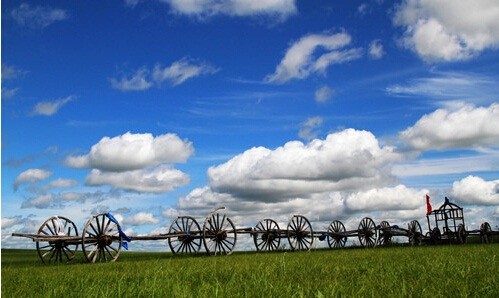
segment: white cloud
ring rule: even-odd
[[[162,0],[160,1],[168,3],[174,12],[181,14],[191,15],[199,17],[208,17],[216,15],[243,16],[251,16],[260,15],[277,17],[282,20],[284,20],[290,16],[296,14],[297,10],[295,0]]]
[[[53,195],[51,194],[45,194],[27,200],[22,203],[21,208],[21,209],[28,208],[33,208],[42,209],[49,208],[52,204],[54,200]]]
[[[44,28],[58,21],[64,20],[68,18],[68,14],[65,10],[39,6],[33,7],[26,3],[22,3],[19,7],[12,10],[11,13],[12,18],[21,26],[26,26],[32,28]]]
[[[51,116],[58,112],[60,108],[61,108],[68,103],[74,100],[76,96],[69,96],[67,97],[52,101],[40,102],[36,104],[33,110],[33,114],[36,115]]]
[[[401,132],[399,136],[410,148],[418,150],[437,150],[463,148],[493,147],[499,145],[499,108],[499,104],[495,103],[487,107],[476,107],[469,105],[465,105],[456,110],[439,109],[427,115],[425,115],[412,126]]]
[[[2,217],[1,220],[1,229],[7,229],[13,227],[13,226],[22,224],[23,218],[20,216],[15,216],[11,217]]]
[[[138,226],[139,225],[147,225],[156,224],[160,221],[154,217],[152,213],[143,212],[139,212],[139,213],[133,215],[125,218],[123,220],[123,224],[126,225]]]
[[[490,102],[496,99],[499,91],[499,86],[495,78],[491,78],[475,73],[449,72],[437,72],[433,77],[419,78],[411,80],[409,84],[405,85],[395,85],[389,86],[386,90],[389,94],[399,96],[422,96],[439,100],[465,100],[468,102]]]
[[[394,24],[403,27],[405,31],[402,43],[415,52],[423,59],[429,61],[449,61],[464,60],[474,56],[486,49],[499,47],[499,2],[487,0],[477,0],[473,1],[461,0],[445,0],[441,1],[423,0],[407,0],[397,6],[394,16]]]
[[[455,181],[452,186],[451,195],[460,202],[469,205],[499,205],[499,180],[486,181],[479,177],[470,175],[458,181]]]
[[[76,180],[72,179],[64,179],[60,178],[51,182],[46,186],[49,188],[67,188],[72,187],[77,185],[78,183]]]
[[[324,85],[316,90],[315,93],[315,101],[318,103],[324,103],[330,100],[332,100],[331,99],[335,92],[335,90],[331,88],[326,85]]]
[[[86,178],[86,184],[93,186],[110,185],[114,187],[128,191],[142,192],[147,193],[161,193],[170,191],[177,187],[187,185],[189,182],[189,176],[183,172],[166,165],[162,165],[142,170],[133,170],[122,172],[107,172],[93,169]]]
[[[292,79],[303,79],[314,73],[325,73],[328,67],[333,64],[338,64],[356,59],[361,56],[361,49],[357,48],[351,49],[342,49],[351,43],[351,36],[345,33],[330,34],[327,33],[323,34],[312,34],[304,36],[298,41],[291,45],[273,74],[266,76],[265,81],[272,83],[284,83]]]
[[[371,58],[375,59],[379,59],[383,57],[385,53],[383,49],[383,45],[382,45],[380,40],[375,40],[371,42],[369,46],[369,54]]]
[[[168,67],[162,68],[160,65],[156,65],[152,73],[152,77],[155,82],[159,84],[163,83],[165,81],[169,81],[174,87],[183,83],[187,80],[201,75],[208,74],[212,74],[218,72],[218,69],[206,63],[196,63],[195,61],[185,58],[180,60],[173,63]]]
[[[384,183],[391,179],[389,169],[392,162],[401,158],[391,147],[380,147],[377,140],[370,132],[349,129],[331,134],[324,140],[315,139],[306,145],[297,141],[289,142],[275,150],[259,147],[250,149],[236,156],[225,163],[208,169],[210,185],[215,191],[231,194],[235,197],[268,202],[285,200],[298,197],[306,197],[314,193],[321,193],[327,191],[365,189]]]
[[[48,178],[52,175],[52,172],[40,169],[29,169],[19,174],[16,178],[13,185],[15,192],[22,184],[39,182]]]
[[[422,204],[424,197],[430,191],[426,190],[417,190],[409,188],[403,185],[399,185],[392,187],[376,188],[361,192],[353,193],[346,197],[345,204],[348,209],[354,211],[371,211],[376,210],[380,211],[395,210],[413,210],[419,208]]]
[[[307,119],[302,125],[299,131],[299,137],[306,140],[310,140],[317,137],[319,127],[323,124],[323,118],[319,116],[315,116],[317,117],[312,117]]]
[[[126,76],[122,76],[121,79],[111,78],[110,81],[112,87],[121,91],[140,91],[150,89],[155,84],[159,86],[166,81],[171,83],[172,86],[176,86],[182,84],[188,80],[202,75],[213,74],[220,70],[206,62],[199,62],[193,59],[183,58],[174,62],[169,67],[162,67],[159,63],[155,65],[154,69],[150,70],[144,66],[139,69],[130,77]]]
[[[119,90],[124,91],[134,91],[147,90],[153,85],[148,78],[149,72],[144,66],[136,71],[134,75],[130,77],[122,77],[120,80],[113,78],[110,79],[112,87]]]
[[[175,163],[184,162],[195,152],[191,142],[186,140],[182,140],[175,134],[166,134],[154,137],[151,133],[135,134],[128,132],[123,135],[111,138],[109,137],[103,137],[97,144],[93,145],[89,153],[81,156],[69,156],[66,160],[66,165],[77,168],[92,168],[105,171],[116,171],[114,172],[142,169],[151,166],[158,165],[164,163]]]

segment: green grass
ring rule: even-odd
[[[237,253],[230,256],[207,257],[203,255],[191,256],[173,256],[168,253],[138,253],[124,252],[116,263],[87,264],[83,262],[81,252],[73,264],[56,264],[44,265],[39,262],[36,251],[2,250],[1,291],[3,297],[326,297],[351,296],[402,297],[499,297],[498,277],[499,273],[499,244],[470,244],[449,246],[395,247],[368,249],[316,250],[309,252]]]

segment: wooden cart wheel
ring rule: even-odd
[[[345,227],[341,221],[336,220],[336,221],[331,222],[328,229],[328,244],[330,248],[340,248],[344,247],[347,240],[347,238],[345,235],[346,230]]]
[[[263,219],[256,225],[254,229],[253,236],[254,241],[257,251],[273,251],[278,250],[280,243],[280,237],[279,232],[280,230],[277,222],[272,219]]]
[[[437,227],[435,227],[430,233],[430,240],[432,244],[438,244],[440,242],[441,238],[441,232],[439,228]]]
[[[66,261],[67,262],[71,261],[74,257],[78,247],[78,244],[69,243],[63,240],[58,240],[54,241],[50,241],[46,242],[36,241],[36,248],[40,258],[43,263],[60,262]],[[72,221],[65,217],[59,216],[53,216],[46,220],[40,227],[38,231],[38,235],[45,236],[78,236],[78,231],[76,225]]]
[[[420,225],[418,221],[416,220],[412,220],[408,225],[408,234],[409,242],[412,246],[421,245],[422,243],[422,230]]]
[[[465,228],[464,224],[460,224],[458,225],[457,234],[458,240],[460,244],[464,244],[467,243],[467,232]]]
[[[196,220],[192,217],[188,216],[180,216],[175,219],[171,225],[169,230],[169,234],[174,234],[179,235],[174,237],[168,238],[168,243],[171,250],[174,254],[181,253],[195,253],[199,252],[201,245],[201,230],[199,225]]]
[[[391,227],[388,221],[383,221],[380,223],[379,230],[378,241],[378,245],[385,246],[391,244],[392,233],[391,232]]]
[[[367,217],[364,217],[361,221],[358,228],[358,237],[361,244],[364,247],[370,248],[375,246],[377,241],[377,235],[376,226],[374,222],[371,218]]]
[[[313,231],[310,223],[306,217],[299,215],[294,215],[288,224],[287,229],[288,242],[293,250],[310,250],[312,246],[313,240]]]
[[[122,243],[122,237],[119,232],[120,225],[110,220],[105,213],[103,213],[92,217],[88,220],[84,228],[82,236],[82,246],[84,255],[87,261],[92,263],[99,262],[114,262],[118,257],[121,251]]]
[[[492,231],[490,224],[487,222],[485,222],[481,224],[480,229],[480,236],[482,243],[491,243],[492,241],[491,233]]]
[[[233,222],[225,215],[222,216],[218,213],[211,213],[206,219],[203,225],[203,241],[206,251],[209,255],[213,255],[222,254],[227,255],[231,254],[235,246],[237,238],[237,234]]]

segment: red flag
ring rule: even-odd
[[[426,195],[426,199],[427,211],[427,215],[429,215],[432,211],[432,207],[430,203],[430,196],[428,195]]]

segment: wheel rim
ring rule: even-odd
[[[74,258],[79,244],[73,244],[66,241],[57,240],[55,241],[44,242],[36,241],[36,248],[40,258],[43,263],[60,262],[64,261],[69,262]],[[78,236],[78,231],[76,225],[72,221],[65,217],[59,216],[53,216],[46,220],[40,227],[38,231],[38,235],[45,236]]]
[[[294,250],[310,250],[313,243],[313,231],[309,221],[306,217],[299,215],[295,215],[288,224],[287,229],[288,237],[288,241],[293,251]]]
[[[253,235],[255,246],[258,251],[274,251],[278,249],[280,244],[279,226],[274,220],[270,219],[264,219],[255,226]]]
[[[418,221],[416,220],[414,220],[410,222],[408,227],[409,237],[409,243],[414,246],[416,245],[420,245],[422,240],[422,230],[420,225]]]
[[[195,253],[199,252],[201,246],[200,227],[196,220],[189,216],[180,216],[182,217],[177,217],[171,225],[169,230],[169,234],[179,234],[175,237],[168,238],[168,243],[171,250],[174,254],[183,253]]]
[[[330,223],[328,230],[328,244],[330,248],[341,248],[345,246],[347,239],[347,237],[343,235],[345,234],[346,230],[342,222],[337,220]]]
[[[214,213],[209,215],[206,219],[203,225],[203,240],[206,251],[209,255],[213,255],[222,254],[227,255],[231,254],[235,246],[237,238],[237,234],[235,230],[235,227],[231,220],[225,215],[222,216],[218,213]]]
[[[370,248],[375,246],[377,238],[376,227],[374,222],[371,218],[367,217],[366,217],[361,220],[361,221],[358,228],[358,237],[361,244],[364,247]]]
[[[114,262],[118,257],[121,251],[122,243],[122,238],[119,232],[120,226],[112,221],[104,213],[91,217],[84,227],[82,239],[83,244],[82,245],[84,254],[87,261],[92,263],[99,262]]]
[[[390,244],[391,242],[392,235],[391,232],[391,227],[388,221],[382,221],[380,224],[378,239],[378,245],[386,246]]]

